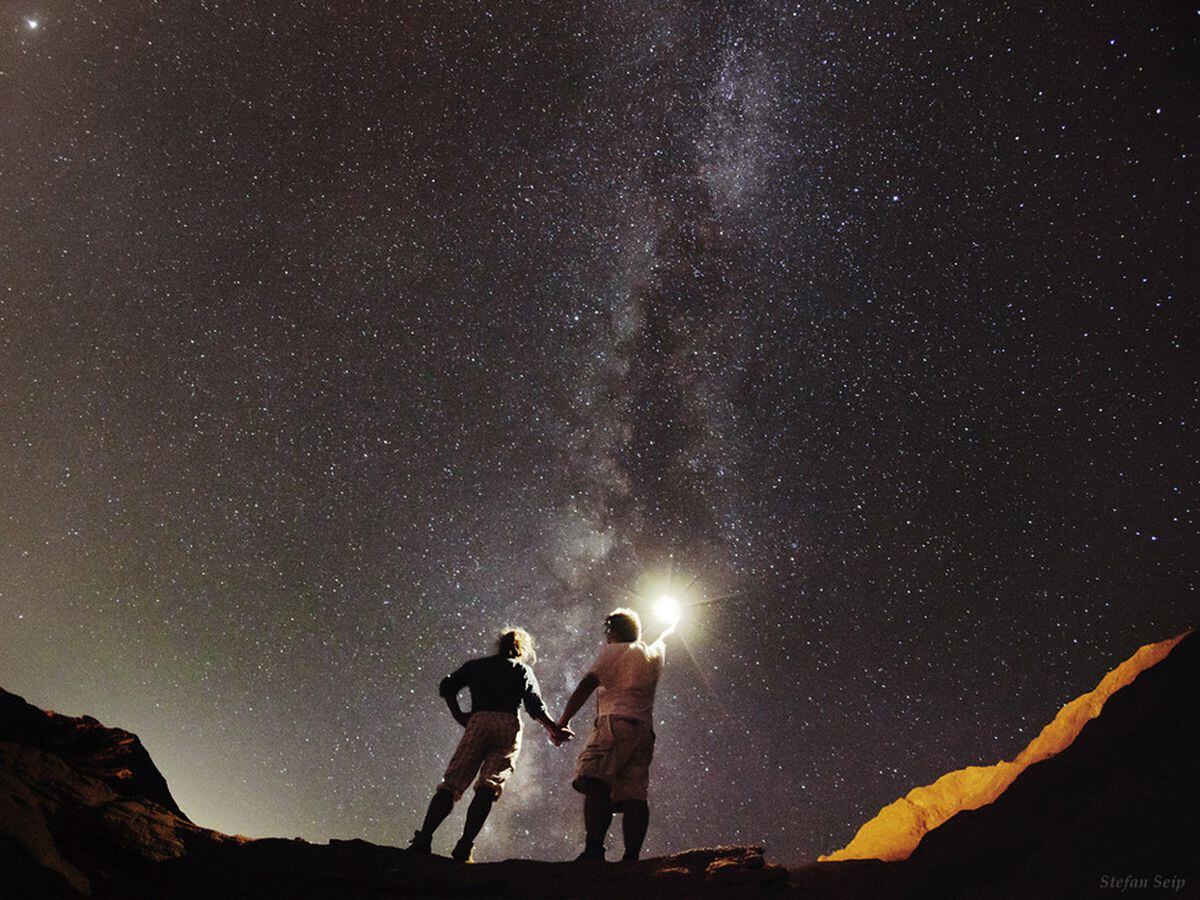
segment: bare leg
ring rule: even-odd
[[[484,824],[491,810],[496,798],[489,790],[476,791],[474,798],[468,808],[461,843],[465,845],[473,844]]]
[[[422,833],[430,837],[451,812],[454,805],[454,797],[449,791],[437,790],[431,800],[421,829]]]
[[[612,821],[613,811],[608,786],[602,782],[591,780],[585,785],[584,818],[586,834],[586,842],[585,857],[603,859],[604,842]]]
[[[631,800],[624,803],[622,826],[625,847],[624,860],[637,860],[648,829],[649,819],[649,809],[647,801],[635,801]]]

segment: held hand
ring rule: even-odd
[[[574,732],[568,727],[555,725],[554,727],[547,727],[548,737],[552,744],[557,747],[571,740],[574,736]]]

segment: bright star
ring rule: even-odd
[[[37,30],[40,24],[39,20],[35,18],[26,18],[25,21],[26,25],[29,30]]]

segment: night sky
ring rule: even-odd
[[[719,843],[765,843],[769,856],[793,863],[842,845],[882,804],[954,767],[1013,757],[1057,709],[1138,647],[1197,622],[1197,300],[1200,287],[1200,8],[1184,3],[731,2],[373,3],[3,0],[0,28],[0,684],[39,705],[136,730],[197,823],[244,834],[407,842],[460,732],[435,693],[438,680],[514,623],[539,637],[541,685],[555,716],[600,645],[604,612],[695,578],[689,601],[740,592],[741,600],[691,610],[671,647],[659,691],[649,854]],[[582,843],[579,798],[567,785],[578,745],[555,751],[533,726],[515,779],[480,841],[477,858],[571,858]],[[458,833],[459,811],[434,844],[445,853]]]

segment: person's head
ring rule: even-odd
[[[641,638],[642,628],[640,617],[636,611],[626,608],[619,608],[614,610],[605,618],[604,623],[606,637],[609,643],[635,642]]]
[[[522,628],[511,628],[503,631],[499,636],[497,643],[497,654],[507,659],[518,659],[530,665],[535,664],[537,659],[532,635]]]

